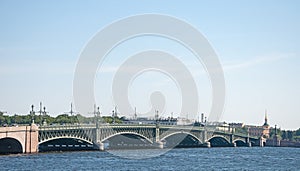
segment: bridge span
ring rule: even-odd
[[[263,139],[258,137],[249,137],[248,135],[236,134],[233,129],[229,130],[219,130],[211,126],[184,126],[176,125],[140,124],[100,124],[78,125],[37,126],[34,123],[30,126],[14,127],[4,127],[0,128],[0,152],[15,153],[33,153],[47,151],[61,151],[84,150],[95,150],[118,149],[155,148],[193,147],[224,147],[247,146],[263,146]]]
[[[39,135],[38,128],[34,123],[30,126],[9,127],[0,127],[0,154],[24,153],[34,153],[38,152],[38,137]]]

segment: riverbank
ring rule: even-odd
[[[298,141],[281,140],[272,139],[268,139],[266,142],[266,146],[269,147],[291,147],[300,148],[300,142]]]

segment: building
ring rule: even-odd
[[[252,136],[257,136],[267,138],[271,137],[270,136],[270,127],[268,123],[267,114],[266,112],[265,114],[265,121],[263,125],[261,126],[247,126],[249,131],[249,135]]]

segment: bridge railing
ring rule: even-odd
[[[248,136],[247,134],[235,133],[234,134],[235,136],[246,137]],[[249,138],[253,139],[257,139],[260,137],[256,136],[251,136],[249,135]]]
[[[231,131],[227,131],[221,130],[223,131],[219,130],[218,130],[213,131],[219,134],[224,134],[229,135],[233,134],[234,136],[244,137],[248,137],[248,134],[236,133],[235,132],[233,133]],[[260,137],[254,136],[250,136],[249,134],[249,138],[253,139],[257,139]]]
[[[67,124],[63,125],[51,125],[43,126],[39,126],[39,130],[52,130],[50,129],[54,130],[71,129],[77,129],[90,128],[94,128],[96,127],[95,124],[78,125],[73,124]]]

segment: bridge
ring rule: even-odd
[[[0,152],[17,153],[33,153],[47,151],[59,151],[96,150],[119,149],[155,148],[193,147],[218,147],[263,146],[264,139],[257,137],[249,137],[249,135],[238,134],[231,128],[221,130],[216,128],[216,126],[193,126],[146,124],[100,124],[78,125],[65,125],[37,126],[33,124],[31,126],[13,127],[8,127],[0,128]]]
[[[0,154],[24,153],[34,153],[38,152],[38,135],[39,137],[38,127],[34,124],[30,125],[32,126],[9,127],[0,127]]]

